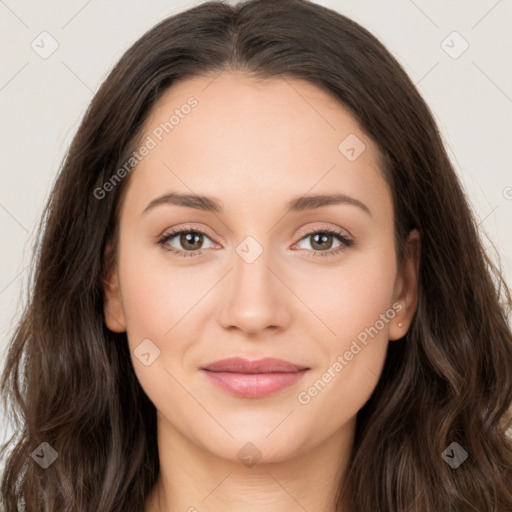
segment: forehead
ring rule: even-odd
[[[175,190],[186,193],[194,192],[225,198],[228,203],[255,198],[284,203],[288,198],[313,192],[335,192],[350,193],[355,196],[373,196],[382,214],[389,213],[390,195],[378,164],[378,147],[364,132],[348,110],[331,95],[307,81],[281,77],[257,79],[240,72],[225,73],[181,80],[169,88],[154,106],[145,122],[141,142],[151,140],[151,150],[140,161],[131,175],[128,194],[141,204],[164,192]]]

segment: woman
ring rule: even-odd
[[[236,6],[211,1],[160,22],[129,49],[98,91],[73,141],[43,216],[31,298],[12,339],[1,389],[19,415],[19,430],[12,443],[1,485],[5,510],[54,511],[319,510],[332,512],[512,510],[512,449],[510,437],[512,390],[512,337],[507,321],[511,293],[483,249],[474,220],[429,109],[399,64],[369,32],[343,15],[304,0],[253,0]]]

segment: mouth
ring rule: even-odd
[[[240,358],[231,358],[214,362],[200,369],[214,385],[231,395],[243,398],[263,398],[291,386],[300,380],[310,368],[294,364],[290,362],[271,358],[252,361]]]

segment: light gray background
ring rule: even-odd
[[[37,222],[64,154],[94,93],[126,49],[147,30],[167,16],[202,2],[194,1],[51,0],[45,1],[0,0],[0,278],[0,357],[3,365],[6,344],[22,305],[22,293],[27,283],[27,274]],[[455,1],[435,0],[319,0],[319,4],[333,8],[360,23],[380,39],[404,67],[433,111],[443,135],[449,153],[460,175],[483,231],[497,247],[508,284],[512,284],[512,155],[510,149],[512,141],[512,0]],[[31,43],[49,49],[49,39],[41,40],[42,31],[47,31],[58,43],[58,49],[45,60],[31,48]],[[456,30],[470,46],[457,58],[452,58],[441,45],[452,45],[451,53],[461,49],[462,40],[446,37]],[[0,443],[7,431],[0,415]]]

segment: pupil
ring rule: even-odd
[[[182,235],[181,240],[182,246],[186,248],[188,244],[189,245],[188,249],[194,250],[198,249],[201,245],[202,239],[202,235],[198,233],[185,233],[187,234]],[[198,241],[196,242],[195,247],[193,241],[194,237],[198,237]]]
[[[316,244],[320,246],[316,248],[322,249],[326,249],[326,247],[323,247],[319,244],[329,241],[327,240],[333,236],[329,234],[315,234],[314,236],[313,234],[314,243],[312,244],[313,248]],[[317,239],[320,239],[320,243],[317,242]],[[328,250],[331,247],[327,247]]]

